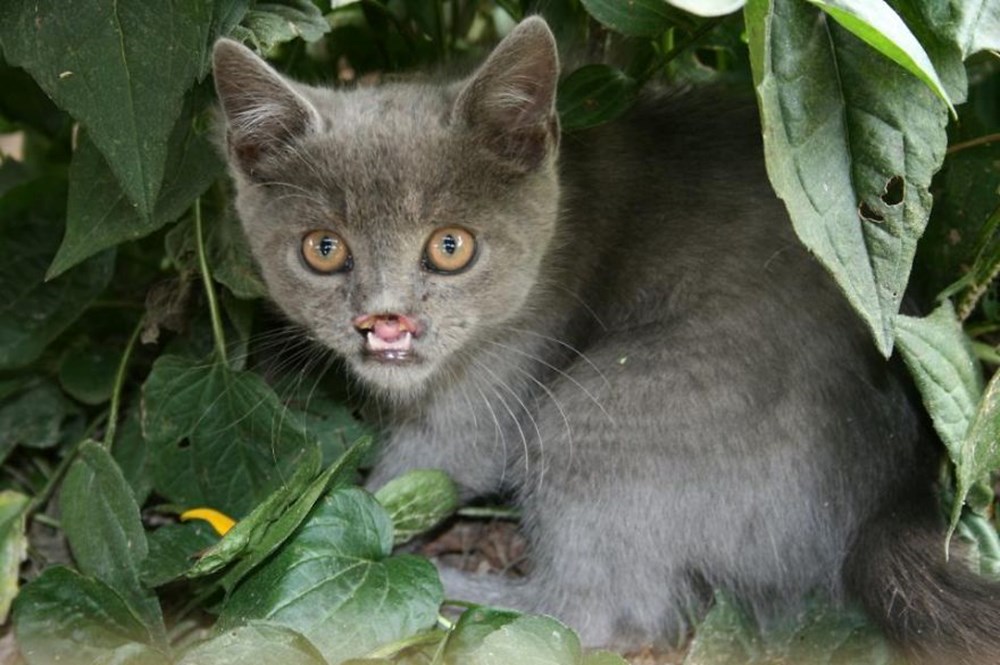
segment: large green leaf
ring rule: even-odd
[[[312,0],[284,0],[284,2],[257,2],[246,14],[240,27],[234,34],[237,38],[250,41],[258,51],[266,53],[280,44],[300,37],[309,42],[316,41],[329,31],[331,27],[320,10]]]
[[[186,507],[210,507],[237,518],[243,516],[292,476],[296,468],[318,445],[304,427],[300,415],[282,406],[275,394],[259,375],[248,372],[235,371],[214,360],[200,362],[179,356],[165,355],[158,358],[143,388],[143,432],[156,460],[153,471],[156,490],[165,497]]]
[[[28,70],[49,96],[85,126],[141,218],[149,218],[153,213],[165,171],[170,135],[182,109],[184,95],[202,72],[222,16],[231,19],[233,1],[191,0],[165,0],[153,3],[142,0],[83,0],[69,4],[55,0],[7,0],[0,16],[0,37],[7,60]]]
[[[64,187],[57,181],[40,179],[9,191],[0,201],[0,244],[6,256],[0,264],[0,291],[5,295],[0,302],[0,370],[17,368],[33,362],[61,332],[76,320],[110,282],[115,256],[109,251],[96,256],[57,279],[45,283],[46,268],[54,253],[63,230],[61,201],[65,195]]]
[[[76,460],[64,480],[60,496],[63,528],[75,560],[80,571],[105,583],[118,593],[140,617],[153,634],[163,635],[162,618],[158,601],[139,581],[140,564],[148,553],[146,537],[132,491],[109,453],[95,441],[82,444]]]
[[[1000,372],[997,372],[987,386],[973,417],[961,446],[961,453],[956,467],[957,487],[956,506],[960,506],[966,499],[972,486],[979,481],[988,480],[992,472],[1000,468]]]
[[[923,231],[931,207],[930,180],[944,157],[947,108],[921,81],[883,57],[807,3],[791,0],[750,0],[746,13],[753,69],[762,116],[768,172],[776,192],[785,202],[799,237],[831,273],[872,332],[878,347],[886,356],[891,352],[894,334],[893,324],[907,283],[917,241]]]
[[[5,457],[17,444],[37,448],[45,448],[53,446],[59,442],[63,423],[69,417],[79,412],[78,408],[51,382],[43,381],[23,392],[0,402],[0,458]]]
[[[670,8],[664,0],[638,0],[627,2],[619,0],[581,0],[588,13],[605,26],[625,35],[647,37],[658,36],[672,25]]]
[[[914,7],[937,33],[958,47],[963,59],[975,53],[986,50],[1000,50],[1000,4],[993,0],[911,0]]]
[[[197,645],[189,651],[178,661],[178,665],[328,665],[322,656],[304,636],[288,628],[261,623],[252,623],[222,633],[207,641]]]
[[[28,496],[9,490],[5,490],[0,493],[0,624],[6,623],[11,604],[18,592],[20,567],[27,555],[28,540],[25,531],[25,508],[29,501]]]
[[[358,488],[336,490],[323,499],[301,529],[280,550],[237,588],[224,606],[219,625],[223,631],[255,619],[283,625],[300,632],[313,643],[331,665],[366,654],[375,647],[411,635],[434,624],[443,594],[435,569],[427,560],[409,555],[391,557],[392,523],[373,497]]]
[[[46,276],[51,279],[97,252],[125,241],[140,238],[179,218],[223,171],[224,165],[217,148],[211,141],[206,123],[200,114],[208,102],[208,93],[200,90],[190,95],[170,137],[166,158],[166,173],[151,215],[144,215],[133,205],[124,192],[108,162],[86,132],[82,134],[71,164],[66,233]]]
[[[954,112],[951,101],[929,57],[920,43],[900,17],[884,0],[807,0],[828,14],[849,31],[869,45],[904,68],[931,88],[949,107]]]
[[[152,636],[119,595],[104,583],[62,567],[51,567],[22,589],[14,604],[14,626],[21,653],[29,665],[52,665],[59,662],[68,665],[167,665],[168,660],[162,653],[150,646]]]

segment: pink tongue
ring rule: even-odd
[[[398,320],[378,320],[375,324],[373,331],[376,336],[383,341],[390,342],[396,341],[400,336],[402,332]]]

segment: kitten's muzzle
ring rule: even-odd
[[[363,353],[368,357],[381,362],[402,362],[415,360],[412,345],[413,339],[419,336],[422,330],[416,319],[401,314],[389,313],[390,314],[364,315],[356,317],[352,322],[355,328],[365,339]]]

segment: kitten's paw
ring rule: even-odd
[[[524,579],[514,579],[494,574],[472,574],[443,564],[439,561],[432,560],[437,568],[444,590],[446,599],[457,600],[496,607],[528,612],[534,611]]]

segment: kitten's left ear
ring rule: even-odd
[[[545,21],[538,17],[532,17],[519,24],[496,48],[459,94],[454,106],[454,116],[479,134],[491,151],[519,170],[526,172],[536,169],[558,144],[559,130],[555,104],[559,67],[555,40]]]
[[[215,43],[213,55],[213,71],[217,93],[228,122],[227,138],[231,156],[244,173],[252,176],[255,165],[265,153],[278,150],[295,138],[321,129],[322,121],[314,106],[298,92],[276,71],[249,49],[234,40],[221,39]]]

